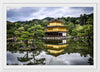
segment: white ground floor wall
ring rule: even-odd
[[[63,35],[61,36],[66,36],[66,32],[65,32],[61,34]]]

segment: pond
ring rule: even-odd
[[[22,51],[20,50],[20,46],[19,46],[20,44],[13,42],[11,42],[7,43],[7,65],[93,65],[93,46],[92,44],[90,45],[89,46],[90,42],[89,44],[85,42],[77,41],[72,39],[68,39],[66,40],[46,40],[41,43],[43,46],[36,44],[37,48],[34,50],[28,50]]]

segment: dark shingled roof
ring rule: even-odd
[[[57,19],[55,19],[53,20],[48,22],[48,23],[57,22],[64,23],[64,22]]]

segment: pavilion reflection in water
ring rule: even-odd
[[[67,40],[45,40],[45,42],[44,46],[46,49],[48,54],[55,56],[60,56],[58,55],[64,54],[64,49],[68,48]]]

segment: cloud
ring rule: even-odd
[[[74,17],[79,17],[81,13],[82,14],[88,14],[93,13],[93,7],[20,7],[16,8],[7,8],[7,20],[10,21],[14,21],[12,22],[19,21],[23,21],[35,19],[42,19],[46,17],[69,17],[67,16]]]
[[[36,8],[26,7],[24,7],[22,8],[15,9],[17,8],[13,9],[11,9],[7,10],[7,19],[10,20],[15,21],[26,20],[32,16],[32,13],[34,13],[40,10]]]

